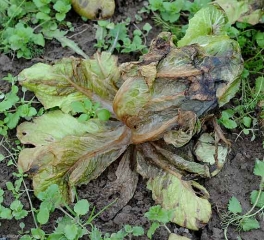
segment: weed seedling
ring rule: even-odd
[[[149,211],[145,213],[145,217],[147,217],[152,223],[147,233],[147,236],[151,239],[153,235],[160,226],[164,227],[170,234],[171,232],[169,228],[168,228],[166,224],[170,222],[173,217],[174,211],[172,210],[168,210],[164,209],[159,205],[155,205],[157,206],[150,207]]]
[[[150,24],[146,23],[141,30],[135,25],[135,30],[133,31],[133,35],[132,40],[129,36],[129,30],[128,28],[130,24],[130,19],[128,19],[124,22],[119,23],[115,23],[108,21],[103,21],[105,20],[98,21],[97,25],[95,25],[96,29],[96,36],[97,42],[94,46],[100,50],[109,50],[107,51],[112,52],[115,50],[122,53],[139,52],[145,53],[147,51],[146,42],[146,37],[151,29],[152,28]]]
[[[260,228],[259,222],[256,218],[258,214],[264,214],[264,162],[257,159],[255,165],[253,174],[260,177],[259,190],[255,190],[251,192],[250,199],[252,206],[250,210],[243,214],[243,210],[241,205],[237,198],[233,196],[229,201],[228,207],[228,211],[222,214],[221,215],[222,225],[224,229],[224,235],[226,240],[228,240],[227,234],[229,225],[233,225],[236,226],[238,231],[248,231]]]
[[[35,99],[35,97],[29,100],[26,99],[27,90],[22,87],[22,97],[19,97],[19,89],[16,85],[18,79],[10,74],[2,79],[12,84],[9,92],[5,93],[4,92],[0,93],[2,100],[0,103],[0,112],[3,116],[2,120],[0,120],[0,135],[5,136],[7,135],[8,130],[15,129],[18,124],[19,120],[22,118],[29,120],[33,117],[40,114],[42,110],[38,112],[35,107],[32,106],[33,103],[39,103]]]

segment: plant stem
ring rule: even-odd
[[[76,221],[76,219],[61,207],[59,207],[57,208],[70,218],[75,221]],[[86,229],[86,228],[83,224],[82,226],[82,222],[81,224],[79,220],[78,219],[77,223],[80,227],[81,225],[81,227]],[[88,231],[87,229],[88,233],[91,233]]]
[[[165,224],[163,225],[168,232],[171,233],[170,229],[165,225],[167,224]]]
[[[264,180],[264,178],[262,178],[259,186],[259,190],[257,198],[252,207],[245,215],[247,215],[252,216],[250,215],[249,215],[254,209],[256,206],[258,202],[262,192],[262,187]],[[264,206],[261,208],[262,209]]]

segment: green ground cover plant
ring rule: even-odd
[[[2,101],[0,103],[0,112],[1,116],[0,125],[0,135],[7,136],[9,130],[16,128],[20,120],[21,119],[25,119],[29,120],[36,116],[40,116],[43,112],[43,107],[38,110],[32,105],[35,103],[39,103],[35,97],[35,96],[28,100],[27,94],[27,90],[24,88],[22,88],[21,98],[19,95],[19,89],[17,85],[17,78],[9,74],[2,79],[8,82],[11,86],[9,92],[3,93],[5,92],[0,92],[0,97]]]
[[[18,58],[23,58],[30,59],[35,56],[42,54],[46,39],[60,38],[66,34],[68,30],[73,30],[72,26],[70,22],[65,21],[66,15],[71,8],[70,0],[61,0],[57,1],[53,0],[37,0],[31,1],[25,0],[21,1],[15,0],[0,0],[0,51],[6,53],[14,54]]]
[[[126,19],[128,20],[118,23],[114,23],[110,21],[102,20],[98,21],[96,25],[95,24],[96,30],[96,38],[97,42],[94,46],[100,51],[103,50],[107,50],[112,53],[115,49],[118,52],[124,53],[137,52],[146,53],[147,49],[146,42],[146,38],[148,34],[152,27],[148,22],[140,30],[136,25],[132,26],[136,29],[133,32],[133,36],[131,39],[129,36],[129,31],[130,19]]]

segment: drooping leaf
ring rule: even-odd
[[[196,184],[194,185],[192,181],[187,182],[180,180],[181,176],[177,177],[171,174],[164,173],[148,181],[148,187],[152,192],[152,196],[155,201],[160,204],[165,208],[174,210],[174,217],[172,221],[182,226],[190,229],[197,230],[206,224],[209,220],[211,216],[211,206],[208,200],[205,198],[197,196],[193,187],[198,188],[203,186]],[[185,200],[188,199],[188,201]]]
[[[161,158],[160,155],[154,152],[145,144],[142,145],[144,146],[136,148],[140,151],[137,155],[137,171],[144,177],[150,178],[148,182],[148,187],[152,192],[152,196],[156,203],[161,205],[164,209],[174,210],[174,215],[172,221],[182,226],[193,230],[197,230],[206,224],[209,220],[211,216],[211,206],[208,200],[209,195],[205,188],[196,182],[192,181],[184,181],[181,174],[170,170],[164,171],[149,163],[151,160],[153,164],[157,164],[157,159]],[[197,195],[197,190],[199,190],[201,194]]]
[[[129,143],[130,135],[129,131],[125,126],[115,125],[110,129],[102,133],[86,134],[82,136],[76,136],[72,135],[63,137],[54,142],[46,145],[38,145],[34,148],[27,148],[22,150],[19,157],[18,165],[24,172],[28,172],[32,177],[33,181],[34,191],[36,195],[44,190],[52,184],[57,184],[64,199],[64,201],[73,201],[74,195],[74,186],[87,183],[91,180],[96,178],[114,161],[124,152]],[[28,143],[31,142],[30,136],[29,134]],[[38,142],[42,142],[45,140],[41,140]]]
[[[55,107],[60,107],[62,111],[68,113],[71,109],[70,104],[75,101],[81,101],[87,98],[87,97],[97,102],[100,102],[102,106],[112,112],[112,107],[110,102],[114,97],[117,90],[116,83],[119,78],[119,71],[117,67],[117,59],[109,53],[103,52],[102,54],[96,53],[93,59],[89,59],[65,58],[57,62],[53,65],[51,65],[40,63],[36,64],[29,68],[22,71],[18,76],[20,83],[29,90],[33,91],[39,100],[44,106],[47,109]]]
[[[34,146],[47,145],[53,142],[56,142],[64,137],[73,135],[76,136],[82,136],[87,133],[92,133],[101,132],[107,129],[107,126],[102,122],[96,119],[92,120],[82,123],[75,118],[58,110],[56,111],[52,111],[34,119],[33,123],[27,122],[22,123],[17,129],[17,136],[23,144],[33,144]]]

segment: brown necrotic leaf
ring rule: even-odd
[[[102,189],[101,200],[104,206],[99,206],[97,207],[102,208],[116,200],[111,206],[111,207],[107,209],[101,214],[101,218],[106,221],[112,219],[117,213],[119,211],[126,205],[133,196],[137,186],[138,178],[138,173],[132,169],[132,161],[134,152],[134,148],[132,146],[127,149],[122,158],[115,173],[116,177],[116,180],[112,182],[108,182],[106,186]],[[112,196],[118,196],[117,199]]]

